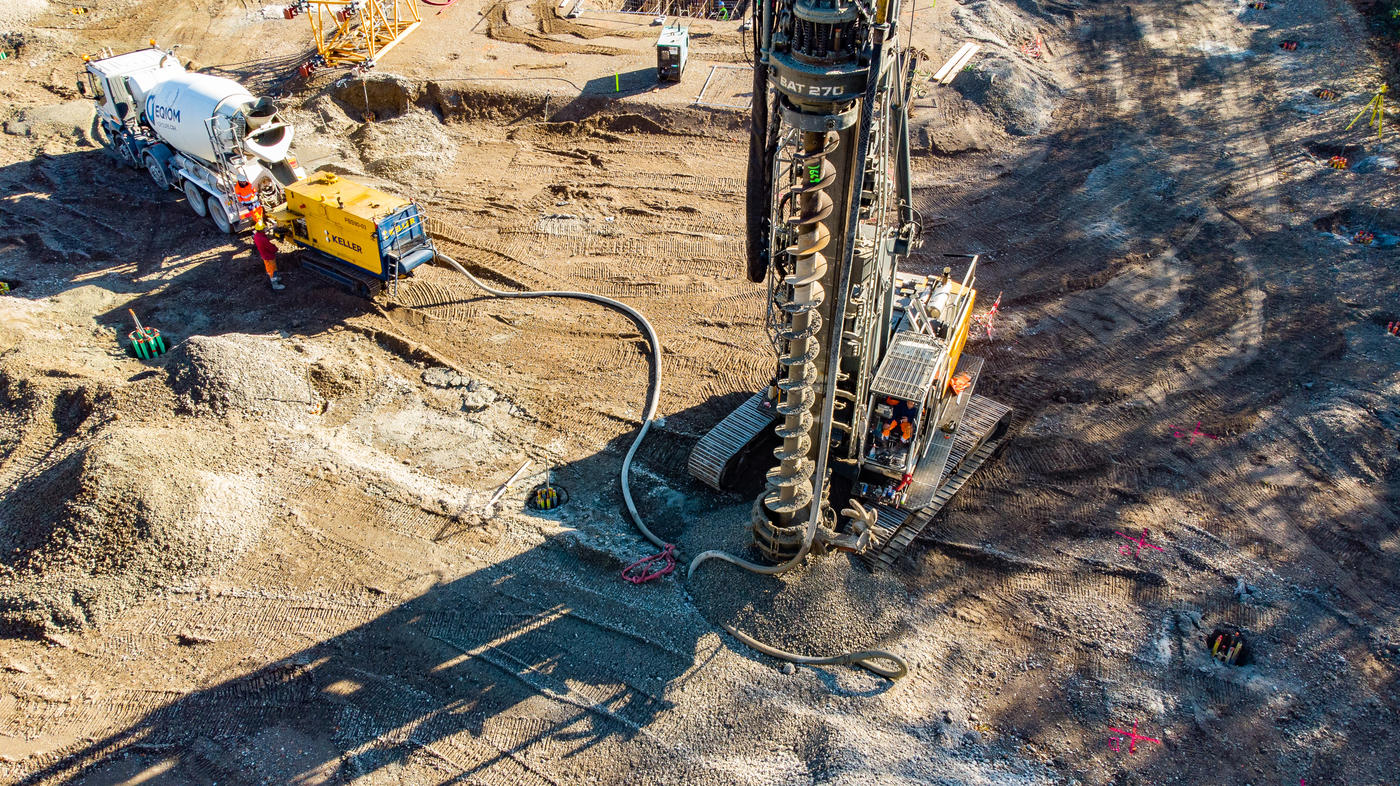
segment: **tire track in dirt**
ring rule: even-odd
[[[1282,161],[1261,124],[1248,62],[1224,66],[1226,88],[1211,94],[1211,115],[1168,118],[1185,124],[1172,133],[1153,136],[1157,145],[1231,136],[1228,171],[1216,174],[1209,159],[1185,157],[1198,172],[1172,173],[1182,183],[1178,200],[1206,206],[1168,234],[1168,246],[1101,283],[1040,311],[1059,320],[1054,336],[1020,335],[1019,357],[992,352],[988,368],[999,398],[1012,399],[1022,411],[1019,428],[1034,419],[1042,403],[1066,387],[1051,374],[1025,370],[1030,363],[1083,364],[1099,411],[1073,440],[1038,451],[1016,444],[954,503],[936,531],[966,542],[994,542],[1039,551],[1035,538],[1016,537],[999,530],[999,522],[1051,517],[1105,521],[1105,510],[1093,491],[1106,483],[1174,498],[1170,510],[1211,510],[1226,504],[1232,513],[1210,519],[1209,526],[1228,544],[1210,569],[1230,575],[1249,568],[1261,552],[1238,550],[1259,537],[1258,528],[1274,531],[1293,517],[1290,504],[1265,487],[1249,485],[1237,462],[1244,451],[1286,444],[1302,435],[1283,418],[1236,412],[1224,418],[1250,430],[1228,445],[1204,441],[1186,461],[1151,450],[1130,464],[1090,470],[1088,476],[1055,477],[1084,463],[1077,441],[1134,449],[1147,433],[1160,432],[1164,450],[1174,445],[1169,432],[1156,421],[1216,420],[1251,401],[1240,378],[1255,375],[1273,304],[1263,294],[1269,275],[1252,229],[1228,214],[1215,192],[1230,178],[1261,206],[1272,230],[1278,226]],[[1109,116],[1091,121],[1140,128],[1156,128],[1164,110],[1171,114],[1187,74],[1209,58],[1174,51],[1231,39],[1233,19],[1201,4],[1189,4],[1167,22],[1152,18],[1153,9],[1107,10],[1091,17],[1097,58],[1111,71],[1116,65],[1122,76],[1086,88]],[[1174,666],[1148,674],[1122,657],[1085,648],[1079,670],[1113,705],[1147,707],[1157,692],[1199,706],[1247,695],[1240,686],[1198,673],[1181,660],[1182,651],[1199,649],[1196,632],[1177,636]],[[1183,602],[1257,632],[1280,625],[1284,612],[1243,606],[1227,593],[1169,587],[1123,601],[1155,619]],[[984,617],[989,625],[1022,617],[1037,589],[1073,596],[1078,589],[1034,578],[1028,590],[996,584],[993,594],[1011,599],[1005,611]],[[1029,479],[1047,478],[1067,494],[1047,504],[1043,491],[1013,493]],[[1081,581],[1107,604],[1125,594],[1090,576]],[[999,221],[1001,207],[991,199],[977,206],[975,220]],[[1317,534],[1322,549],[1343,547],[1344,537]],[[1152,689],[1140,695],[1123,687],[1146,676]],[[926,193],[924,207],[953,205],[935,193]],[[1079,643],[1093,640],[1092,632],[1072,628],[1067,634]],[[1098,252],[1082,244],[1073,248],[1078,263]],[[1197,735],[1176,742],[1206,754]],[[1054,625],[1020,635],[1055,638]],[[1313,571],[1325,582],[1340,573],[1320,567]],[[1112,638],[1137,638],[1137,626]],[[1203,340],[1208,352],[1195,354]]]

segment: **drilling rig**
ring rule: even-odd
[[[949,266],[936,276],[911,275],[898,270],[921,231],[912,204],[908,110],[918,55],[910,47],[896,0],[763,0],[753,34],[754,82],[747,183],[747,273],[750,281],[767,285],[767,328],[777,354],[777,372],[769,390],[754,395],[698,441],[688,462],[692,475],[718,490],[740,482],[763,445],[777,442],[765,489],[753,504],[750,524],[754,546],[765,559],[779,564],[804,554],[841,550],[860,553],[870,566],[889,566],[1001,443],[1008,427],[1011,408],[973,393],[983,361],[963,353],[973,318],[977,256],[957,255],[967,268],[957,277]]]

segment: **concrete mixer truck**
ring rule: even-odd
[[[234,80],[186,71],[173,54],[154,47],[118,55],[85,56],[86,66],[78,81],[78,91],[96,101],[99,135],[110,152],[127,165],[145,170],[160,188],[182,191],[193,213],[210,219],[221,232],[232,233],[247,227],[256,219],[258,207],[268,211],[285,201],[284,188],[306,175],[291,151],[293,127],[283,121],[269,98],[256,98]]]

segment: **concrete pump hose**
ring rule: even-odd
[[[757,641],[729,625],[722,623],[722,627],[737,639],[752,648],[776,658],[802,664],[815,665],[837,665],[852,664],[893,681],[908,674],[908,663],[899,655],[884,650],[869,650],[827,657],[804,656],[775,648]],[[764,566],[718,550],[711,550],[700,553],[691,562],[688,568],[687,577],[688,582],[699,564],[709,559],[718,559],[758,574],[776,575],[786,572],[796,566],[809,552],[817,530],[817,521],[814,516],[805,530],[802,545],[796,555],[786,562],[772,566]],[[884,667],[873,662],[879,660],[893,662],[894,668]]]
[[[894,682],[908,674],[908,664],[903,658],[893,653],[881,650],[867,650],[826,657],[804,656],[776,648],[757,641],[728,624],[722,624],[725,630],[737,639],[751,648],[775,658],[800,664],[813,665],[855,665]],[[894,663],[894,668],[882,666],[873,661],[884,660]]]
[[[619,301],[595,294],[571,291],[507,291],[494,289],[481,281],[450,257],[438,252],[436,257],[466,276],[474,285],[495,297],[508,298],[531,298],[554,297],[580,299],[595,302],[622,312],[632,318],[644,331],[650,345],[653,373],[641,427],[625,456],[621,470],[621,486],[626,506],[634,524],[646,539],[663,550],[668,544],[653,533],[644,523],[634,503],[630,490],[629,480],[631,463],[649,428],[658,405],[661,373],[659,340],[651,324],[640,312]]]
[[[661,363],[659,339],[650,322],[638,311],[622,302],[596,294],[573,291],[504,291],[488,286],[450,257],[438,252],[437,259],[455,269],[476,286],[496,298],[531,298],[554,297],[578,299],[594,302],[619,311],[633,319],[645,332],[650,348],[653,371],[641,428],[629,448],[622,463],[620,480],[625,503],[634,524],[645,538],[659,548],[665,549],[669,544],[658,537],[645,525],[635,505],[630,490],[630,470],[632,461],[650,426],[659,402]],[[725,630],[746,646],[775,658],[805,665],[835,665],[854,664],[892,681],[907,675],[908,663],[898,655],[880,650],[863,651],[826,657],[806,656],[779,649],[762,643],[727,624],[721,624]],[[699,563],[710,558],[719,558],[754,572],[773,575],[791,569],[809,552],[817,530],[815,516],[805,532],[802,547],[794,558],[778,566],[762,566],[720,551],[706,551],[697,556],[690,564],[687,579]],[[895,664],[894,669],[877,665],[874,660],[887,660]]]

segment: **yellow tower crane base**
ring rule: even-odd
[[[308,9],[307,17],[310,21],[317,51],[327,67],[372,65],[420,25],[421,21],[415,0],[305,0],[306,4],[314,7],[314,13]]]

